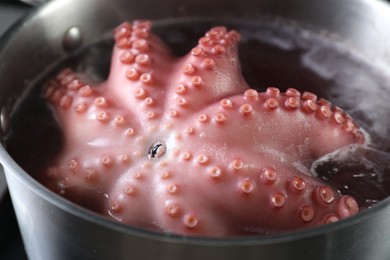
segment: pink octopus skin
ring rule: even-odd
[[[55,191],[67,197],[85,197],[95,204],[103,204],[103,214],[130,225],[184,235],[223,236],[274,232],[314,226],[337,221],[359,212],[359,206],[353,197],[341,194],[314,176],[310,169],[312,163],[320,157],[347,145],[365,143],[364,136],[350,116],[324,99],[317,99],[316,95],[308,92],[302,93],[290,87],[284,94],[272,86],[262,93],[250,88],[241,75],[237,47],[240,36],[238,32],[221,27],[212,28],[185,57],[174,57],[166,46],[151,31],[151,21],[135,21],[121,24],[114,32],[115,41],[109,78],[103,83],[94,83],[85,76],[66,68],[46,84],[43,94],[50,104],[66,137],[64,147],[54,162],[47,168],[45,184]]]

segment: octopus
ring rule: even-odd
[[[110,72],[106,81],[97,83],[86,75],[67,68],[46,82],[42,94],[49,104],[65,136],[64,144],[61,151],[45,170],[45,185],[62,196],[91,200],[90,204],[101,204],[103,209],[101,213],[114,220],[133,226],[174,234],[217,237],[277,232],[312,227],[341,220],[359,212],[359,205],[353,196],[341,194],[316,175],[311,168],[313,162],[326,155],[347,146],[367,144],[367,138],[355,121],[340,108],[310,92],[302,92],[290,87],[284,92],[274,86],[260,92],[248,86],[241,73],[238,52],[239,32],[220,26],[211,28],[188,54],[182,57],[175,56],[165,43],[152,32],[152,23],[146,19],[120,24],[114,31],[114,44]]]

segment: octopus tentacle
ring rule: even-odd
[[[365,137],[353,119],[339,108],[309,92],[302,93],[292,87],[284,92],[272,86],[262,93],[250,88],[241,75],[237,52],[238,33],[222,27],[213,28],[203,36],[189,54],[181,58],[173,56],[169,49],[151,32],[151,23],[147,21],[121,24],[114,32],[115,42],[110,75],[106,82],[99,84],[88,83],[84,76],[67,69],[48,82],[43,94],[51,104],[65,135],[64,148],[47,171],[47,185],[59,193],[79,201],[91,193],[97,194],[95,203],[103,204],[104,213],[124,223],[153,228],[174,233],[217,236],[293,229],[334,222],[357,213],[360,207],[352,196],[342,195],[311,173],[310,168],[315,160],[342,147],[352,144],[365,144]],[[71,194],[76,186],[77,196]],[[101,199],[103,193],[107,200]]]

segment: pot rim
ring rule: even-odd
[[[151,239],[181,244],[211,246],[244,246],[278,244],[290,241],[302,240],[327,234],[358,224],[374,216],[385,208],[390,204],[390,196],[368,209],[362,211],[357,214],[333,223],[309,228],[287,231],[281,233],[269,235],[238,236],[226,237],[213,237],[191,236],[160,232],[132,226],[114,221],[100,214],[87,209],[72,202],[51,191],[32,177],[13,160],[4,147],[0,142],[0,162],[5,171],[11,172],[15,176],[17,180],[23,183],[32,191],[40,197],[55,206],[86,221],[123,233]],[[6,45],[24,24],[34,17],[49,5],[53,5],[58,1],[52,1],[43,5],[34,8],[28,12],[11,25],[0,38],[0,54]],[[377,9],[385,6],[390,10],[390,6],[382,1],[371,1]],[[0,200],[2,194],[0,189]],[[367,0],[360,0],[367,2]]]

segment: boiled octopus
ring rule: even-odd
[[[212,28],[186,56],[177,58],[151,30],[151,21],[138,20],[131,23],[125,22],[114,30],[115,43],[109,77],[105,82],[96,83],[85,75],[66,68],[45,84],[43,95],[49,103],[65,137],[64,146],[56,158],[47,168],[45,186],[64,196],[88,199],[103,206],[102,213],[118,221],[134,226],[183,235],[226,236],[259,233],[270,233],[314,226],[337,221],[359,212],[359,205],[352,196],[341,194],[314,174],[311,168],[313,162],[325,155],[349,145],[365,145],[367,139],[357,124],[341,109],[309,92],[301,93],[292,87],[283,92],[272,86],[261,92],[249,87],[241,74],[237,51],[240,34],[221,26]]]

